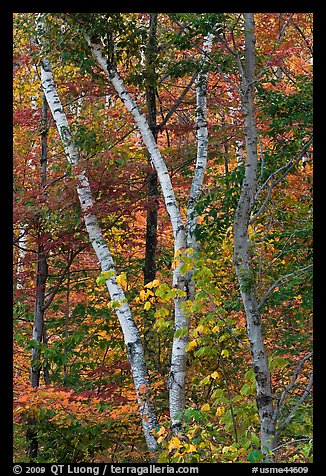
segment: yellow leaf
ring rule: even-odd
[[[183,253],[184,249],[182,248],[181,248],[175,252],[174,258],[180,257]]]
[[[144,306],[144,310],[149,310],[151,306],[151,303],[148,301],[147,301]]]
[[[172,449],[176,449],[180,447],[181,446],[181,442],[178,437],[173,437],[169,442],[169,443],[168,447],[171,452]]]
[[[153,281],[152,281],[148,283],[143,287],[150,289],[153,287]]]
[[[224,357],[228,357],[229,355],[229,351],[225,349],[223,351],[222,349],[221,355]]]
[[[146,284],[145,285],[144,287],[148,289],[156,288],[158,288],[156,287],[160,285],[160,280],[158,279],[154,279],[154,280]]]
[[[186,451],[187,453],[196,452],[197,450],[196,446],[192,444],[189,444],[189,445]]]
[[[212,373],[211,376],[212,379],[216,379],[221,375],[216,371]]]
[[[198,334],[204,331],[204,329],[203,325],[200,324],[195,330],[194,328],[193,334],[194,336],[198,336]]]
[[[204,404],[201,408],[201,411],[209,411],[210,409],[210,405],[208,403]]]
[[[124,273],[119,274],[121,275],[116,276],[116,280],[117,284],[124,288],[125,288],[127,284],[126,273],[122,272]]]
[[[146,291],[142,290],[140,292],[140,299],[144,301],[147,297],[147,295]]]
[[[164,427],[162,426],[157,433],[158,436],[164,435],[166,431]]]
[[[215,415],[216,416],[222,416],[225,412],[224,408],[222,407],[218,407],[220,408],[217,408]]]
[[[186,348],[186,351],[188,351],[192,349],[198,345],[197,340],[193,340],[190,342],[189,343]]]

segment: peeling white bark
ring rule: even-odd
[[[256,383],[256,399],[260,421],[261,451],[266,454],[276,445],[275,436],[275,426],[273,420],[273,407],[271,381],[268,366],[268,361],[264,344],[260,314],[255,292],[250,261],[251,257],[249,248],[250,242],[248,231],[250,216],[253,207],[257,184],[257,133],[255,117],[254,94],[253,82],[255,77],[255,50],[254,19],[252,13],[245,13],[245,72],[242,78],[242,107],[244,119],[246,156],[245,169],[245,176],[242,184],[240,196],[235,215],[233,231],[234,235],[234,261],[247,321],[247,332],[250,343],[252,358],[252,365],[255,373]]]
[[[24,224],[19,226],[19,238],[17,243],[19,248],[18,247],[17,269],[17,276],[18,274],[17,283],[17,289],[22,289],[23,287],[23,280],[20,276],[20,275],[23,271],[23,264],[26,253],[27,241],[27,226],[28,225]]]
[[[202,189],[204,176],[207,165],[208,138],[207,115],[207,91],[208,71],[203,71],[198,74],[196,82],[196,105],[197,151],[196,164],[189,197],[187,209],[187,223],[186,227],[187,233],[187,247],[197,250],[198,246],[195,236],[195,232],[197,224],[198,218],[195,208]],[[202,59],[203,66],[205,65],[207,55],[211,52],[213,35],[209,34],[205,39],[203,44]]]
[[[167,211],[170,217],[174,238],[174,251],[182,253],[186,246],[185,235],[185,228],[171,182],[170,176],[165,163],[158,148],[154,137],[146,119],[139,109],[137,104],[130,95],[118,73],[114,68],[109,69],[101,46],[92,43],[89,37],[86,37],[93,55],[96,61],[108,76],[117,93],[134,119],[139,131],[146,146],[153,165],[157,172],[161,187]],[[186,350],[188,339],[187,335],[178,338],[174,337],[172,348],[170,373],[168,381],[170,413],[172,429],[176,432],[180,430],[182,423],[182,413],[184,409],[185,401],[185,388],[186,366],[187,355]],[[181,305],[185,298],[177,296],[174,301],[175,314],[174,331],[189,327],[189,321]],[[173,287],[186,292],[185,280],[180,271],[181,263],[173,270]]]
[[[149,381],[140,334],[134,321],[123,291],[116,281],[116,269],[109,249],[100,229],[96,215],[92,211],[94,203],[86,172],[79,173],[77,190],[81,208],[89,238],[99,261],[102,271],[113,271],[112,275],[106,281],[106,285],[112,300],[117,300],[120,304],[116,311],[123,333],[129,360],[142,418],[142,423],[147,444],[150,451],[156,451],[157,443],[152,431],[157,427],[157,422],[154,407],[148,396]],[[69,163],[74,166],[78,166],[79,153],[71,134],[68,122],[55,86],[51,65],[44,57],[41,61],[41,76],[42,86],[54,120],[58,130]]]
[[[158,148],[145,116],[141,112],[138,106],[129,93],[116,69],[112,68],[108,69],[107,59],[103,53],[103,47],[97,44],[93,44],[89,37],[85,36],[91,49],[93,57],[109,78],[114,88],[121,99],[132,116],[136,124],[148,151],[153,165],[157,171],[165,203],[172,225],[174,237],[175,252],[184,247],[184,226],[172,185],[168,170]]]
[[[85,35],[93,56],[98,64],[108,76],[114,88],[133,118],[139,130],[159,179],[167,211],[170,217],[174,238],[174,251],[182,257],[183,250],[187,247],[185,232],[185,228],[174,192],[168,170],[159,150],[152,132],[145,117],[127,90],[116,69],[108,66],[107,59],[103,53],[102,45],[94,44],[89,36]],[[188,333],[182,337],[173,337],[170,371],[168,381],[170,414],[172,430],[177,433],[182,429],[182,415],[185,405],[185,380],[187,371],[186,367],[187,357],[186,349],[188,341]],[[196,169],[191,194],[191,212],[193,211],[201,189],[207,158],[207,139],[206,100],[206,89],[207,75],[204,73],[199,75],[197,85],[197,98],[198,102],[197,111],[198,130],[197,134],[198,142],[198,151]],[[177,296],[174,301],[175,316],[174,327],[175,332],[181,329],[189,328],[189,320],[182,308],[182,304],[186,298]],[[173,287],[187,293],[187,281],[180,271],[181,262],[173,271]],[[211,47],[212,38],[210,34],[204,42],[203,57],[208,53]],[[194,229],[197,219],[192,212],[189,224],[192,231],[191,235],[194,239]]]

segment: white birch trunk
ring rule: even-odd
[[[103,53],[103,46],[92,43],[89,37],[87,37],[93,56],[96,61],[108,76],[114,88],[121,99],[132,116],[136,124],[148,151],[152,162],[158,174],[166,206],[172,225],[174,237],[175,251],[177,251],[184,247],[184,226],[166,165],[161,155],[147,121],[145,117],[140,111],[137,104],[130,95],[117,71],[114,68],[108,69],[107,60]]]
[[[195,170],[191,186],[189,198],[187,206],[187,215],[186,232],[187,248],[192,248],[195,253],[199,249],[195,234],[198,220],[198,216],[195,208],[198,202],[199,197],[202,190],[203,181],[207,165],[208,139],[207,114],[207,93],[208,71],[201,71],[198,75],[196,82],[196,126],[197,150]],[[195,284],[193,280],[194,269],[188,271],[185,277],[186,281],[187,294],[187,298],[192,300],[195,292]],[[213,35],[209,34],[205,39],[203,44],[202,59],[202,65],[205,66],[207,55],[211,52]]]
[[[88,36],[86,37],[94,58],[107,75],[120,98],[134,119],[139,131],[146,146],[152,163],[156,170],[161,187],[167,211],[170,217],[174,238],[174,252],[182,258],[183,251],[186,247],[185,228],[174,192],[168,170],[159,150],[154,137],[146,119],[133,99],[130,95],[116,69],[108,66],[107,60],[103,53],[102,45],[94,44]],[[173,338],[170,373],[168,380],[171,426],[174,433],[178,433],[182,426],[182,415],[185,405],[185,387],[187,354],[186,349],[188,341],[188,331],[185,335]],[[204,73],[200,78],[202,83],[198,87],[198,94],[200,98],[200,104],[198,108],[198,116],[200,120],[198,135],[200,151],[198,155],[195,177],[192,189],[192,206],[194,206],[199,194],[203,179],[207,156],[206,94],[205,84],[207,80]],[[174,326],[174,332],[183,329],[189,329],[189,320],[181,304],[186,300],[184,296],[177,296],[174,300],[175,317]],[[181,262],[173,271],[173,287],[187,294],[187,284],[186,279],[180,271]],[[204,44],[203,56],[210,50],[212,38],[210,34]]]
[[[235,215],[233,231],[234,235],[234,261],[247,321],[247,332],[250,343],[252,358],[252,365],[255,373],[256,383],[256,399],[260,421],[261,451],[266,454],[275,446],[275,426],[273,420],[273,407],[271,381],[268,366],[268,361],[264,345],[260,312],[256,298],[250,262],[251,257],[249,248],[250,242],[248,231],[250,216],[253,207],[257,181],[257,136],[254,101],[255,47],[254,24],[253,14],[248,12],[245,16],[246,45],[245,50],[245,73],[243,77],[242,106],[244,118],[246,155],[245,170],[245,175],[242,185],[240,196]]]
[[[198,74],[196,85],[196,105],[197,151],[196,164],[189,197],[187,209],[187,223],[186,227],[187,243],[187,247],[198,251],[198,244],[195,237],[195,232],[198,220],[198,217],[195,208],[202,189],[203,181],[207,163],[208,138],[207,115],[207,90],[208,72],[203,71]],[[206,62],[206,56],[211,52],[213,35],[209,34],[205,39],[203,44],[202,61],[203,67]]]
[[[28,225],[24,224],[19,226],[19,238],[17,243],[19,247],[18,249],[17,268],[17,282],[16,286],[18,290],[23,288],[23,279],[19,276],[23,271],[23,264],[26,253],[25,248],[26,250],[27,244],[27,226]]]
[[[185,236],[185,228],[175,196],[168,170],[157,146],[156,142],[145,117],[140,111],[137,104],[131,97],[117,71],[113,68],[108,68],[107,61],[103,54],[102,47],[92,43],[88,36],[87,38],[93,55],[95,59],[108,76],[117,93],[134,119],[139,131],[146,146],[153,165],[157,172],[161,187],[167,211],[170,217],[174,238],[174,252],[182,255],[183,251],[186,247]],[[188,341],[188,335],[178,337],[174,337],[173,340],[170,372],[168,381],[171,424],[172,430],[176,433],[181,430],[182,420],[182,414],[185,404],[185,391],[186,363],[187,357],[186,348]],[[189,321],[181,304],[186,298],[178,296],[174,300],[175,315],[174,330],[175,332],[181,329],[189,328]],[[173,287],[186,293],[185,279],[180,270],[180,263],[173,271]]]
[[[134,321],[123,291],[116,281],[116,269],[110,251],[100,229],[96,215],[92,211],[94,202],[86,173],[82,171],[79,175],[77,188],[80,204],[89,238],[96,254],[103,272],[111,270],[113,274],[106,281],[106,285],[112,300],[117,300],[120,304],[116,311],[123,333],[129,360],[142,418],[142,423],[148,449],[154,452],[157,448],[157,443],[152,431],[157,427],[157,422],[154,407],[148,396],[149,380],[140,335]],[[77,166],[79,158],[79,153],[73,141],[68,122],[55,87],[51,65],[47,59],[43,58],[41,62],[41,76],[42,86],[66,153],[68,160],[73,166]]]

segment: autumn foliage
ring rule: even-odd
[[[14,449],[16,462],[140,462],[155,459],[159,462],[257,462],[262,460],[255,386],[245,314],[234,267],[233,222],[245,169],[246,157],[238,64],[245,47],[242,14],[158,14],[157,35],[158,51],[155,65],[158,124],[176,107],[157,135],[157,145],[169,171],[182,216],[186,218],[187,204],[196,158],[196,84],[187,85],[198,68],[202,42],[212,26],[218,24],[209,57],[207,93],[208,165],[200,197],[196,205],[198,250],[187,249],[180,255],[174,253],[172,228],[161,192],[153,198],[148,195],[148,182],[152,168],[141,134],[101,69],[95,64],[81,33],[88,15],[94,15],[93,25],[104,28],[97,14],[47,14],[47,52],[52,62],[56,86],[81,157],[76,171],[68,162],[49,108],[42,112],[43,96],[39,75],[40,51],[34,42],[36,14],[19,13],[14,17],[14,350]],[[274,462],[312,462],[312,281],[311,277],[312,243],[312,13],[256,13],[255,20],[257,71],[261,72],[255,85],[255,103],[258,134],[258,186],[253,214],[260,213],[249,227],[251,275],[246,278],[257,294],[280,432]],[[159,452],[151,455],[144,440],[139,409],[124,340],[115,311],[121,303],[110,300],[105,288],[106,279],[88,238],[76,190],[78,170],[86,170],[95,203],[92,209],[116,263],[118,284],[123,290],[142,339],[150,381],[149,393],[145,397],[155,404],[158,422],[155,432]],[[116,40],[115,60],[131,94],[146,116],[146,81],[150,81],[144,58],[148,35],[149,13],[105,14]],[[189,329],[174,329],[173,301],[183,296],[183,310],[190,319],[187,355],[186,401],[181,435],[170,429],[168,379],[173,338],[187,334]],[[147,212],[157,205],[156,279],[144,285]],[[40,255],[45,257],[47,269],[44,299],[44,335],[40,341],[32,338],[36,301],[41,287],[37,285]],[[195,295],[190,299],[172,284],[171,273],[179,265],[182,277],[193,271]],[[32,349],[37,351],[40,380],[38,387],[31,386]],[[46,144],[46,164],[41,162],[44,140]]]

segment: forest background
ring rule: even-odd
[[[312,13],[204,14],[115,14],[15,14],[14,22],[14,461],[59,462],[101,461],[124,462],[256,462],[261,461],[312,462]]]

